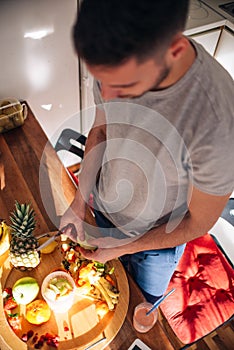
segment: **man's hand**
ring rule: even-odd
[[[99,248],[95,250],[89,250],[79,247],[79,251],[86,259],[93,260],[97,261],[101,263],[106,263],[106,262],[119,257],[119,256],[124,255],[123,249],[113,248]]]
[[[62,217],[60,223],[60,230],[67,236],[72,240],[75,242],[79,241],[83,241],[85,239],[85,235],[83,225],[85,217],[86,208],[86,204],[83,200],[79,191],[78,189],[76,195],[76,196],[70,207],[68,208]]]

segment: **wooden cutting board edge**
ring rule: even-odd
[[[6,283],[7,278],[11,271],[11,267],[10,263],[9,258],[7,258],[2,266],[1,265],[0,272],[0,276],[1,280],[0,287],[0,326],[1,330],[0,339],[0,349],[3,350],[7,350],[11,349],[13,350],[18,349],[27,350],[27,345],[23,342],[17,336],[11,328],[8,323],[2,306],[3,306],[3,298],[2,296],[3,290],[2,286],[5,286],[5,281]]]

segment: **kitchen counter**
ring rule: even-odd
[[[203,1],[195,0],[191,0],[190,5],[188,18],[186,26],[185,35],[191,35],[207,31],[224,26],[225,26],[234,31],[234,18],[226,12],[219,8],[219,5],[225,3],[225,0],[207,0]]]
[[[212,9],[225,18],[226,18],[227,22],[233,25],[234,25],[234,17],[232,16],[221,8],[220,9],[219,5],[227,4],[231,2],[230,0],[202,0],[201,2],[207,5]]]
[[[234,42],[233,38],[234,32],[234,18],[225,11],[219,8],[219,5],[228,5],[229,9],[234,3],[227,0],[190,0],[190,6],[186,29],[184,34],[191,37],[204,47],[210,55],[214,57],[229,73],[234,78],[234,67],[233,63],[234,55]]]
[[[206,31],[215,28],[225,25],[226,21],[224,17],[217,13],[200,1],[196,0],[192,0],[190,3],[189,13],[187,22],[186,26],[185,35],[190,35]]]

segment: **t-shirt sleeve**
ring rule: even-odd
[[[215,195],[224,195],[233,191],[234,187],[234,159],[233,155],[234,149],[234,115],[228,117],[216,124],[202,131],[197,137],[196,143],[193,146],[190,151],[191,162],[190,167],[190,176],[195,187],[204,192]]]

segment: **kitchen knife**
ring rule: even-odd
[[[60,229],[57,233],[52,236],[46,241],[40,245],[37,249],[37,251],[39,251],[48,245],[52,242],[58,237],[62,234],[63,234],[63,233]]]
[[[69,224],[60,230],[54,235],[50,237],[47,241],[40,245],[37,249],[37,251],[39,251],[48,245],[52,242],[58,237],[62,234],[64,234],[64,231],[69,228],[74,231],[73,232],[73,233],[76,232],[75,226],[73,224]],[[97,246],[92,245],[87,242],[87,240],[93,238],[86,233],[85,232],[86,239],[83,241],[81,241],[77,240],[77,243],[82,247],[85,249],[90,250],[96,250],[97,248]],[[40,237],[48,235],[49,234],[44,234],[40,236]]]

